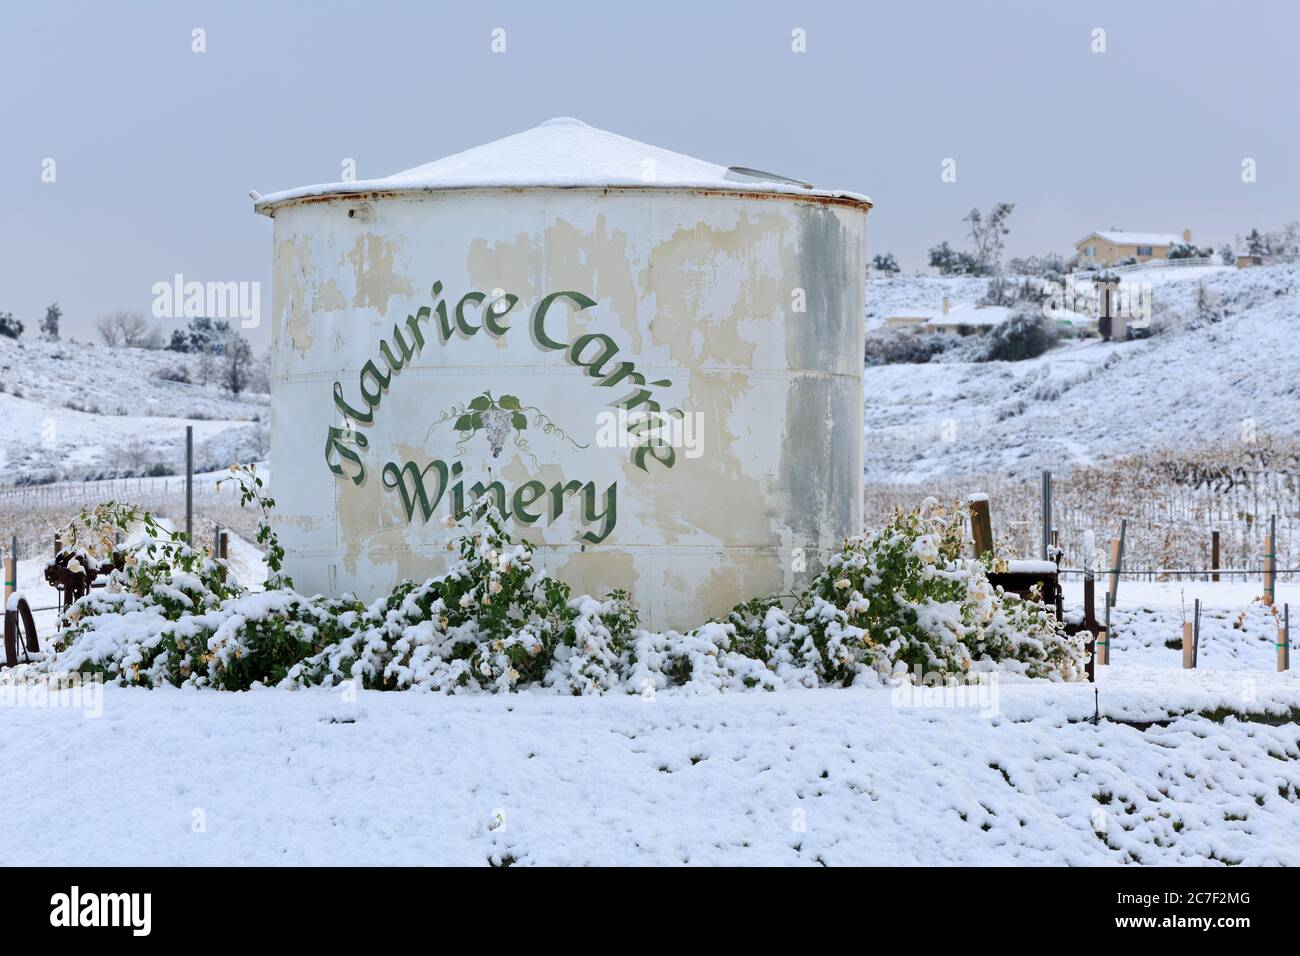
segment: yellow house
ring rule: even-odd
[[[1179,243],[1190,243],[1192,239],[1191,229],[1185,229],[1181,237],[1171,233],[1138,233],[1113,230],[1094,232],[1075,243],[1077,252],[1074,263],[1078,267],[1113,265],[1119,261],[1132,258],[1141,263],[1153,259],[1166,259],[1172,247]]]

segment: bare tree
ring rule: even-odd
[[[214,354],[210,346],[204,348],[200,355],[196,375],[199,384],[206,386],[213,377],[215,363]]]
[[[160,329],[150,325],[143,314],[139,312],[119,310],[100,316],[96,321],[95,326],[104,344],[111,347],[125,347],[151,349],[162,348],[163,336]]]
[[[144,475],[148,468],[153,450],[139,436],[131,435],[124,442],[110,448],[107,455],[110,468],[120,477],[128,477]]]
[[[962,221],[968,224],[968,234],[972,244],[972,255],[981,274],[994,274],[1000,271],[1003,237],[1009,233],[1006,223],[1016,204],[1003,202],[995,204],[986,217],[977,209],[973,209]]]
[[[236,396],[247,387],[250,368],[253,358],[252,350],[245,339],[235,333],[226,343],[223,356],[223,386]]]

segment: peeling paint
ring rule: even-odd
[[[393,273],[394,242],[368,232],[358,237],[352,250],[347,257],[353,271],[356,291],[351,305],[356,309],[373,308],[381,315],[387,314],[390,299],[395,295],[409,297],[414,295],[414,289],[410,278]]]

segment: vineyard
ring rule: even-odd
[[[111,499],[140,505],[179,529],[184,527],[186,501],[184,477],[120,479],[0,488],[0,546],[7,552],[16,537],[19,555],[24,558],[52,551],[54,535],[82,510]],[[194,478],[193,501],[196,540],[206,544],[214,526],[219,525],[251,539],[255,532],[256,517],[240,507],[238,491],[230,481],[218,487],[218,475],[199,475]]]
[[[1053,475],[1053,526],[1058,532],[1064,567],[1081,568],[1084,533],[1093,530],[1099,550],[1119,533],[1121,519],[1127,519],[1124,570],[1161,577],[1160,571],[1197,571],[1211,568],[1211,533],[1220,532],[1220,568],[1257,571],[1262,567],[1264,539],[1273,515],[1277,522],[1277,568],[1300,569],[1300,440],[1265,436],[1253,441],[1210,444],[1191,449],[1168,449],[1121,457]],[[72,482],[0,489],[0,535],[5,545],[16,535],[23,556],[43,552],[51,546],[54,533],[82,509],[110,499],[137,503],[180,526],[186,509],[183,477]],[[931,477],[923,483],[870,483],[865,490],[864,519],[867,528],[877,527],[894,508],[912,509],[926,496],[953,503],[979,491],[990,496],[995,533],[1011,555],[1037,557],[1041,548],[1041,497],[1038,477]],[[250,538],[255,520],[241,509],[232,485],[217,486],[215,475],[196,476],[194,494],[196,536],[203,540],[215,523]],[[1095,555],[1096,567],[1106,567],[1106,557]],[[1300,575],[1281,575],[1282,580],[1300,579]]]
[[[1300,568],[1300,541],[1294,533],[1300,521],[1300,440],[1262,436],[1256,440],[1203,445],[1195,448],[1156,450],[1123,457],[1053,475],[1053,525],[1064,553],[1062,567],[1082,568],[1084,533],[1092,530],[1099,549],[1119,534],[1121,519],[1127,519],[1124,569],[1162,578],[1161,572],[1210,569],[1212,532],[1220,532],[1220,568],[1260,570],[1271,517],[1276,516],[1277,537],[1276,558],[1278,569]],[[895,507],[910,508],[925,494],[943,501],[961,501],[974,492],[990,496],[995,534],[1018,556],[1037,556],[1041,550],[1041,492],[1038,478],[982,477],[929,479],[923,484],[874,484],[866,487],[864,518],[870,527]],[[1108,567],[1106,556],[1094,555],[1095,567]],[[1281,580],[1294,580],[1297,575],[1280,575]]]

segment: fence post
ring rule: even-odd
[[[12,553],[5,558],[4,565],[4,609],[8,610],[9,602],[11,597],[17,589],[17,561]]]
[[[1217,529],[1212,531],[1211,552],[1211,565],[1213,572],[1210,579],[1214,582],[1220,582],[1220,577],[1217,572],[1220,566],[1220,533]]]
[[[1042,560],[1048,560],[1050,556],[1052,516],[1052,493],[1051,472],[1045,468],[1042,472],[1041,484],[1042,508]]]
[[[1194,616],[1193,629],[1192,652],[1192,666],[1194,669],[1197,665],[1199,656],[1199,630],[1200,622],[1201,602],[1198,597],[1194,602]]]
[[[1264,600],[1267,605],[1273,605],[1275,600],[1276,552],[1276,515],[1272,515],[1270,519],[1270,532],[1264,539],[1264,566],[1263,570]]]
[[[1282,623],[1278,627],[1277,660],[1277,670],[1281,672],[1289,669],[1289,604],[1284,604]]]
[[[186,430],[186,544],[193,548],[193,426],[187,425]]]
[[[976,559],[980,558],[983,554],[993,551],[994,547],[991,525],[990,503],[987,495],[981,494],[971,494],[968,499],[971,520],[973,544]]]
[[[18,547],[17,538],[15,534],[11,538],[10,550],[4,571],[4,609],[8,610],[9,598],[17,589],[18,557]]]
[[[1095,682],[1095,671],[1097,652],[1098,629],[1095,617],[1095,579],[1093,567],[1093,552],[1095,542],[1092,530],[1084,533],[1083,557],[1084,575],[1083,598],[1084,626],[1092,637],[1087,648],[1088,657],[1086,672],[1090,682]]]
[[[1122,518],[1119,522],[1119,535],[1110,545],[1110,604],[1114,605],[1115,599],[1119,593],[1119,572],[1125,560],[1125,536],[1128,529],[1128,518]]]
[[[1192,622],[1188,621],[1184,621],[1182,625],[1182,665],[1184,669],[1190,669],[1195,667],[1194,648],[1193,644],[1194,638],[1194,630]]]
[[[1111,614],[1112,602],[1109,592],[1105,596],[1105,621],[1097,643],[1097,662],[1102,665],[1108,665],[1111,630]]]

